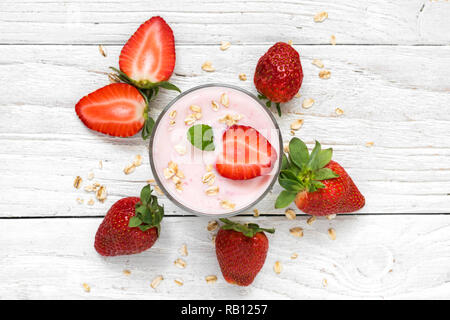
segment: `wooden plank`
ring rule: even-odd
[[[206,229],[207,220],[196,218],[167,218],[163,221],[161,237],[152,249],[138,255],[108,258],[102,258],[93,249],[94,235],[101,219],[44,219],[0,220],[1,247],[0,260],[0,299],[95,299],[102,298],[125,299],[181,299],[186,298],[231,299],[291,299],[372,298],[376,299],[397,298],[450,298],[450,273],[450,216],[407,216],[368,216],[350,217],[339,216],[335,220],[319,219],[312,226],[308,226],[304,217],[291,221],[281,217],[240,218],[241,221],[255,221],[265,226],[275,226],[277,230],[274,235],[269,235],[270,248],[265,265],[252,286],[243,289],[227,284],[223,279],[217,264],[210,233]],[[291,236],[288,230],[294,226],[304,227],[304,237],[299,239]],[[163,275],[164,279],[155,291],[149,284],[157,275]],[[187,263],[186,269],[178,269],[172,262],[181,256]],[[203,278],[208,275],[218,275],[218,281],[214,284],[207,284]],[[283,267],[281,274],[276,275],[273,270],[274,261],[280,261]],[[336,230],[337,238],[334,242],[328,238],[327,231],[330,226]],[[183,244],[187,245],[190,254],[183,258],[178,251]],[[85,293],[82,287],[83,282],[91,286],[91,293]],[[173,279],[182,279],[185,284],[181,287],[176,285]],[[128,277],[123,274],[124,269],[132,271]],[[293,253],[299,254],[295,261],[290,258]]]
[[[367,205],[361,213],[450,212],[450,169],[448,159],[450,152],[450,115],[445,107],[450,105],[449,85],[446,72],[450,68],[449,47],[410,47],[368,46],[335,47],[297,46],[302,55],[305,78],[301,91],[302,97],[284,106],[285,114],[279,121],[285,141],[291,138],[289,126],[296,117],[305,118],[305,124],[297,134],[311,146],[315,139],[335,149],[335,158],[346,167],[366,197]],[[116,63],[120,47],[114,46],[107,47],[108,57],[103,59],[95,46],[0,46],[0,80],[9,86],[0,86],[0,108],[2,122],[9,125],[0,127],[1,190],[0,207],[3,216],[80,216],[103,215],[112,203],[122,197],[138,194],[145,181],[151,178],[146,145],[139,137],[124,139],[112,138],[87,130],[74,114],[73,106],[81,96],[106,84],[108,67]],[[183,89],[210,82],[221,82],[235,84],[254,92],[251,75],[257,57],[265,51],[265,46],[233,47],[224,53],[216,47],[206,46],[200,47],[179,47],[179,58],[173,82]],[[104,204],[97,203],[92,207],[85,205],[91,195],[72,187],[74,176],[81,175],[87,184],[87,175],[93,169],[96,181],[106,184],[109,196]],[[317,75],[318,69],[310,64],[313,58],[321,58],[332,72],[331,80],[321,80]],[[154,117],[177,94],[163,91],[152,104]],[[144,156],[144,165],[127,177],[122,171],[137,153]],[[257,207],[263,212],[275,213],[272,205],[281,188],[277,187]],[[212,59],[218,70],[214,74],[202,72],[200,66],[205,59]],[[301,109],[303,97],[313,97],[317,102],[310,110]],[[179,209],[164,199],[168,214],[184,214]],[[249,81],[239,81],[237,75],[241,70],[249,75]],[[342,117],[336,117],[333,110],[338,106],[346,112]],[[85,204],[80,206],[75,200],[78,196],[84,198]],[[98,160],[104,160],[104,170],[98,170]],[[371,149],[364,146],[369,140],[375,143]],[[39,190],[39,202],[35,197]]]
[[[448,1],[423,1],[419,0],[383,1],[369,0],[356,2],[351,0],[339,1],[326,0],[319,3],[308,1],[280,1],[274,2],[265,0],[239,1],[192,1],[180,3],[176,0],[150,2],[143,0],[133,0],[125,2],[102,0],[37,1],[27,0],[18,1],[7,0],[0,2],[0,11],[2,15],[0,22],[0,44],[123,44],[142,22],[155,15],[162,15],[173,28],[178,44],[208,44],[219,43],[223,40],[231,40],[234,44],[267,43],[291,39],[297,44],[328,44],[331,35],[336,34],[338,44],[449,44],[450,39],[448,35],[450,8]],[[313,16],[320,11],[327,11],[330,17],[322,23],[314,23]]]

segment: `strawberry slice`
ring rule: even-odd
[[[175,51],[175,43],[173,31],[163,18],[156,16],[142,24],[125,45],[122,50],[119,59],[120,70],[139,87],[144,88],[154,86],[155,83],[167,81],[173,73],[176,58]]]
[[[224,132],[223,137],[223,149],[216,162],[216,169],[221,176],[235,180],[246,180],[269,173],[277,158],[277,153],[268,140],[261,135],[257,130],[249,126],[233,125]]]
[[[139,91],[134,87],[128,84],[122,83],[114,83],[99,89],[82,98],[75,106],[76,113],[82,122],[89,128],[96,131],[118,137],[128,137],[134,135],[142,129],[145,121],[147,105],[146,101]]]

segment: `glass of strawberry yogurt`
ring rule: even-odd
[[[181,94],[168,104],[159,116],[154,126],[150,140],[150,162],[155,180],[167,197],[183,210],[197,215],[222,216],[230,216],[248,210],[261,200],[271,189],[277,178],[281,167],[281,151],[282,141],[280,131],[274,116],[254,95],[236,86],[220,84],[209,84],[193,88]]]

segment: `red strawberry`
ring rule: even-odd
[[[160,82],[167,81],[173,73],[176,58],[175,51],[175,43],[173,31],[163,18],[156,16],[142,24],[125,45],[122,50],[119,59],[120,70],[128,76],[139,87],[143,87]]]
[[[164,214],[164,208],[158,204],[157,197],[150,194],[152,191],[149,185],[142,189],[140,198],[136,197],[132,197],[124,198],[118,201],[111,207],[97,231],[95,238],[95,248],[98,253],[103,256],[107,256],[128,255],[142,252],[152,247],[159,236],[160,224]]]
[[[261,95],[260,98],[269,100],[266,106],[270,107],[271,102],[275,102],[280,116],[281,112],[279,107],[279,103],[286,102],[292,99],[299,90],[301,86],[303,78],[303,73],[299,55],[297,51],[290,45],[282,42],[279,42],[274,45],[260,58],[256,67],[254,78],[254,83],[256,88]]]
[[[81,121],[89,128],[93,130],[114,136],[123,137],[127,137],[135,135],[144,126],[145,118],[147,115],[147,102],[137,89],[128,84],[122,83],[115,83],[106,86],[82,98],[75,107],[76,112]]]
[[[332,149],[321,150],[321,145],[317,142],[310,156],[305,144],[299,138],[293,138],[289,145],[289,160],[285,155],[283,158],[283,163],[279,178],[280,185],[286,189],[278,196],[275,206],[277,208],[282,208],[287,206],[294,200],[299,209],[308,214],[319,216],[357,211],[365,205],[365,199],[345,170],[336,162],[331,160],[332,154]]]
[[[244,225],[233,222],[227,219],[219,219],[225,223],[219,231],[216,237],[215,244],[217,258],[223,275],[226,281],[232,284],[236,284],[240,286],[246,286],[250,285],[263,266],[265,261],[269,245],[268,240],[264,232],[274,233],[275,229],[262,229],[256,224],[250,224]]]
[[[235,180],[245,180],[254,178],[270,172],[271,169],[277,158],[277,153],[268,140],[261,135],[258,131],[251,127],[239,125],[233,125],[226,130],[223,135],[223,148],[222,153],[218,158],[216,162],[216,169],[221,176]]]

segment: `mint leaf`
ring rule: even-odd
[[[340,176],[331,170],[332,169],[327,168],[323,168],[314,172],[313,180],[324,180],[331,179],[339,177]]]
[[[275,207],[276,208],[284,208],[294,201],[296,194],[295,192],[291,192],[284,190],[280,193],[280,194],[276,200]]]
[[[136,216],[134,216],[130,218],[129,223],[129,227],[137,227],[141,225],[142,223],[141,219],[140,219]]]
[[[214,137],[212,128],[210,126],[202,124],[198,124],[200,125],[195,125],[189,128],[187,134],[187,138],[191,143],[192,145],[201,150],[208,151],[215,151],[214,141]]]
[[[292,138],[289,144],[289,153],[291,161],[298,167],[301,169],[306,165],[309,159],[309,153],[307,148],[304,142],[297,138]]]

